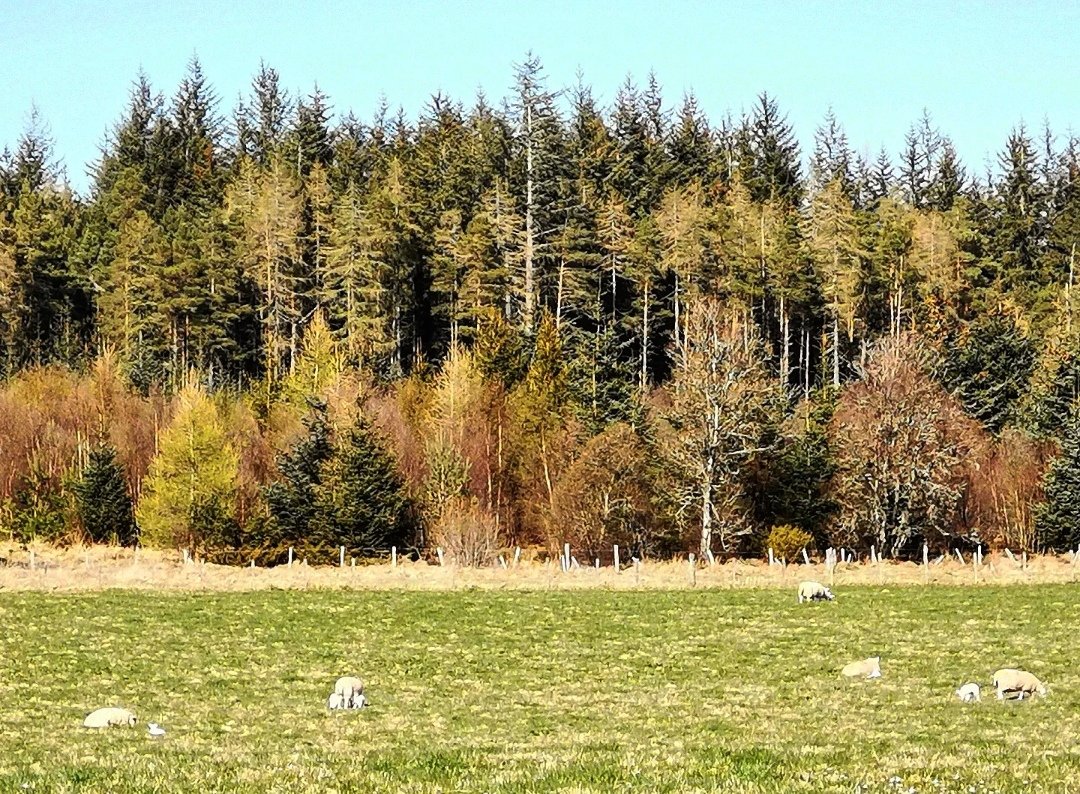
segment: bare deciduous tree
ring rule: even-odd
[[[830,427],[831,442],[836,454],[837,468],[832,484],[840,510],[832,532],[834,545],[874,545],[895,555],[910,553],[924,540],[932,545],[944,545],[959,532],[959,509],[968,484],[967,461],[980,454],[987,441],[984,430],[926,373],[926,350],[910,333],[884,340],[869,358],[862,381],[849,386],[842,395]]]
[[[712,549],[715,534],[722,549],[729,550],[739,536],[749,532],[745,492],[739,478],[749,460],[770,447],[769,432],[776,427],[777,409],[781,392],[764,367],[765,355],[755,329],[739,326],[734,313],[727,313],[719,302],[705,299],[688,304],[684,344],[680,348],[671,388],[671,406],[662,412],[660,426],[664,449],[678,485],[681,510],[693,508],[700,516],[700,550],[703,555]]]

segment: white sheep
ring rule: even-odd
[[[138,720],[132,712],[122,708],[109,707],[99,709],[92,712],[84,719],[83,727],[90,728],[103,728],[113,726],[134,726]]]
[[[363,683],[360,678],[352,676],[346,676],[338,679],[335,685],[335,694],[340,697],[343,708],[362,708],[368,704],[363,694]]]
[[[337,710],[345,707],[343,697],[336,692],[330,694],[327,704],[329,710]]]
[[[863,677],[870,679],[881,677],[880,662],[880,656],[872,657],[863,660],[849,663],[843,667],[841,672],[844,677]]]
[[[956,690],[956,694],[962,702],[981,702],[981,691],[978,683],[966,683]]]
[[[1021,701],[1026,695],[1030,697],[1037,693],[1042,696],[1047,695],[1047,687],[1038,678],[1029,672],[1010,668],[1004,668],[996,671],[993,675],[992,681],[997,691],[998,700],[1008,697],[1018,697]]]
[[[805,581],[799,584],[798,595],[798,603],[803,603],[804,601],[825,600],[834,600],[835,596],[826,586],[814,581]]]

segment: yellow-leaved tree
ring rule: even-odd
[[[201,386],[190,380],[178,396],[174,417],[159,439],[159,452],[151,462],[137,510],[142,542],[149,546],[191,549],[192,553],[230,546],[236,532],[234,517],[238,484],[239,457],[228,439],[223,421],[216,406]]]

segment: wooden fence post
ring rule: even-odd
[[[294,548],[289,546],[288,557],[288,567],[291,568],[293,564],[294,556]]]
[[[397,550],[396,546],[392,546],[392,560],[391,560],[393,569],[397,567]]]
[[[442,547],[437,547],[436,551],[439,562],[441,568],[444,564],[444,553]]]
[[[344,545],[339,547],[339,567],[344,568],[345,566],[345,549]]]
[[[922,551],[923,555],[923,565],[924,569],[925,583],[929,584],[929,572],[928,549],[928,544],[924,543]]]
[[[614,570],[617,575],[620,571],[620,555],[618,543],[613,546],[613,554]]]
[[[688,559],[689,559],[690,573],[690,581],[691,587],[696,587],[696,573],[695,554],[690,552]]]

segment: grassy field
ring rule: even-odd
[[[411,592],[274,591],[205,594],[114,591],[82,594],[0,593],[0,791],[269,791],[518,792],[547,791],[1080,791],[1080,638],[1076,630],[1076,585],[1012,587],[846,588],[834,603],[796,605],[794,590]],[[1018,703],[961,704],[952,693],[961,682],[975,680],[988,689],[991,671],[1007,664],[1027,667],[1050,683],[1047,699]],[[372,708],[357,712],[327,712],[324,701],[337,675],[356,672],[366,679]],[[103,705],[126,705],[141,718],[138,728],[91,731],[79,727],[86,712]],[[837,672],[845,662],[880,653],[884,678],[874,681],[843,681]],[[146,735],[146,721],[160,722],[169,733],[159,741]]]

